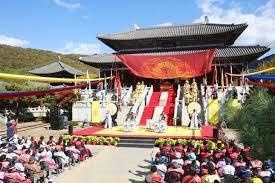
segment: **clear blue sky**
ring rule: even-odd
[[[136,24],[141,27],[149,26],[166,23],[181,24],[187,24],[195,21],[207,14],[214,21],[227,21],[236,20],[236,22],[221,22],[219,23],[253,22],[247,15],[252,15],[258,17],[265,17],[267,15],[260,12],[267,8],[271,9],[271,15],[268,16],[271,22],[275,15],[275,4],[273,0],[238,0],[234,1],[222,0],[7,0],[1,1],[0,8],[0,44],[2,39],[14,38],[26,41],[22,45],[27,47],[47,49],[61,51],[67,49],[68,53],[71,50],[75,52],[82,49],[80,45],[83,43],[82,48],[87,44],[94,44],[95,47],[99,47],[101,53],[109,50],[96,39],[97,33],[107,33],[124,31],[129,30]],[[252,31],[244,40],[254,42],[267,42],[266,37],[256,37],[253,33],[261,28],[255,27]],[[272,37],[270,43],[275,42],[275,35],[269,35]],[[243,16],[239,21],[239,16]],[[68,43],[72,44],[66,47]],[[218,10],[223,10],[218,13]]]

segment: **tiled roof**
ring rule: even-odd
[[[249,68],[255,68],[259,66],[270,62],[274,60],[275,60],[275,54],[272,54],[265,57],[260,59],[261,60],[254,61],[250,63],[249,64]]]
[[[136,29],[131,31],[119,33],[109,34],[105,34],[97,36],[98,39],[119,40],[129,40],[142,39],[155,38],[176,37],[190,36],[203,35],[207,35],[223,33],[238,30],[242,32],[246,29],[248,25],[246,24],[192,24],[188,25],[182,25],[164,26],[158,27],[144,28]]]
[[[221,48],[217,49],[216,53],[215,58],[214,60],[227,59],[241,57],[249,56],[254,55],[252,56],[258,57],[264,54],[270,50],[270,48],[263,46],[229,46],[231,47]],[[112,54],[97,54],[95,55],[94,55],[78,58],[82,61],[88,63],[107,63],[120,62],[120,60]],[[156,55],[175,54],[193,52],[198,52],[198,50],[193,50],[191,51],[183,51],[167,52],[147,53],[143,53],[143,55],[147,54],[148,55]]]
[[[270,48],[263,46],[232,46],[224,48],[219,48],[216,54],[216,57],[221,58],[237,57],[242,56],[246,56],[255,54],[259,54],[263,55],[264,54],[270,50]]]
[[[107,63],[120,62],[120,60],[115,60],[118,59],[118,58],[113,55],[115,54],[103,53],[105,54],[96,54],[88,56],[82,57],[79,58],[79,60],[85,63]]]
[[[30,73],[39,75],[52,74],[61,72],[65,72],[64,71],[72,75],[83,75],[83,72],[76,69],[60,61],[56,61],[56,62],[51,63],[47,65],[43,66],[39,68],[34,69],[28,72]]]

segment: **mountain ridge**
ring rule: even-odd
[[[48,64],[59,60],[63,62],[68,65],[84,72],[88,70],[90,74],[97,74],[98,70],[95,68],[85,64],[79,61],[79,57],[86,55],[72,54],[63,54],[52,51],[40,49],[28,48],[17,47],[6,45],[0,44],[0,64],[1,72],[7,73],[18,74],[29,74],[28,71]]]

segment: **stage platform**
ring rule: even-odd
[[[138,127],[135,131],[129,132],[125,132],[121,126],[117,126],[110,129],[105,129],[102,127],[89,127],[81,129],[74,130],[74,135],[83,136],[94,136],[117,137],[132,138],[130,137],[137,138],[191,138],[198,139],[209,138],[213,138],[213,128],[211,127],[205,127],[198,129],[194,129],[183,127],[181,127],[169,126],[167,130],[163,133],[156,133],[149,130],[141,126]]]

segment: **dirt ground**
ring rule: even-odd
[[[39,122],[34,122],[18,123],[17,127],[18,131],[17,135],[22,136],[32,136],[36,137],[45,136],[46,139],[50,136],[52,135],[56,137],[57,137],[67,132],[67,130],[50,130],[44,127],[40,127],[32,128],[22,131],[20,129],[28,127],[35,125],[38,125],[43,124],[42,122],[38,121]],[[6,131],[6,126],[3,124],[1,124],[0,127],[0,131]]]

